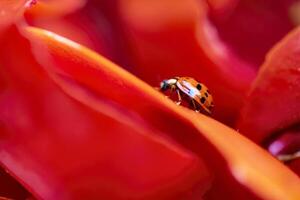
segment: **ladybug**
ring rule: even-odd
[[[164,92],[164,91],[169,90],[172,92],[176,92],[178,97],[178,101],[175,104],[180,105],[183,99],[187,99],[192,107],[196,112],[201,112],[207,114],[211,114],[212,109],[214,105],[213,102],[213,98],[208,89],[205,85],[201,83],[190,77],[176,77],[164,80],[160,83],[160,90]]]

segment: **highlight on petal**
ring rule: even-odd
[[[215,99],[215,113],[214,117],[228,124],[234,124],[238,111],[242,106],[245,93],[247,91],[255,73],[252,67],[235,55],[220,38],[215,27],[210,21],[208,17],[208,10],[206,4],[202,1],[188,0],[184,1],[178,0],[119,0],[119,6],[120,14],[125,27],[128,32],[128,37],[131,43],[135,73],[144,80],[154,86],[158,85],[161,80],[177,76],[192,76],[209,87]]]
[[[19,153],[31,158],[27,164],[38,167],[35,174],[40,182],[46,178],[40,178],[44,167],[51,176],[46,180],[49,185],[55,185],[54,189],[66,195],[84,194],[91,189],[91,185],[98,187],[92,194],[112,198],[118,195],[125,198],[141,195],[147,199],[165,199],[169,197],[192,199],[203,195],[209,199],[217,199],[224,195],[230,199],[266,199],[275,200],[300,198],[299,178],[279,162],[263,150],[231,129],[209,118],[178,106],[135,77],[99,55],[79,45],[52,33],[37,28],[26,28],[25,33],[30,40],[31,44],[45,77],[44,84],[33,84],[28,87],[18,84],[22,92],[14,90],[16,106],[4,107],[11,112],[5,112],[7,122],[19,122],[13,119],[12,109],[22,110],[25,117],[17,127],[23,130],[24,137],[14,137],[14,131],[10,132],[12,137],[4,142],[8,144],[1,149],[12,159]],[[38,128],[32,123],[24,123],[28,109],[35,109],[29,120],[38,120]],[[86,177],[86,173],[91,174],[96,173],[101,179],[106,178],[104,183],[94,182],[92,176]],[[151,157],[151,161],[138,165],[142,156],[144,160]],[[118,179],[122,184],[114,184],[112,177],[119,177],[123,177]],[[29,130],[32,126],[39,131],[38,135]],[[26,152],[28,146],[35,150],[39,147],[39,151]],[[56,155],[60,155],[65,163],[58,162]],[[24,165],[25,160],[12,160]],[[114,188],[117,193],[111,193],[108,188]],[[81,184],[77,187],[74,185],[79,179]],[[41,159],[39,163],[34,162],[37,157]],[[142,183],[146,184],[141,188],[136,186]],[[104,160],[105,166],[98,165]],[[87,167],[82,171],[82,163]],[[174,164],[169,165],[171,157]],[[149,171],[144,172],[145,165]],[[144,152],[140,158],[139,152]],[[107,189],[105,183],[110,183]],[[23,141],[32,141],[27,144]],[[45,162],[47,166],[41,166]],[[85,187],[88,182],[89,188]]]
[[[258,143],[263,144],[268,148],[270,152],[276,156],[283,154],[291,154],[300,150],[299,126],[300,118],[300,103],[299,99],[300,93],[300,52],[299,48],[300,44],[300,29],[297,28],[276,45],[268,54],[266,61],[261,68],[257,77],[252,86],[247,103],[242,111],[239,126],[240,132]],[[297,173],[300,174],[299,167]]]

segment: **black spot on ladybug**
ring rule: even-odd
[[[208,93],[206,92],[204,93],[206,97],[208,97]]]
[[[201,103],[203,103],[207,100],[205,99],[207,98],[203,97],[200,99]]]
[[[210,94],[210,92],[211,91],[207,90],[207,93]]]
[[[197,86],[196,86],[198,90],[201,90],[202,87],[201,84],[197,84]]]

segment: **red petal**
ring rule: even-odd
[[[267,140],[270,142],[278,135],[283,134],[292,126],[298,126],[300,121],[300,103],[299,99],[300,91],[300,52],[299,48],[300,44],[300,29],[296,29],[287,36],[270,51],[264,64],[261,68],[257,78],[254,83],[250,92],[248,101],[242,113],[241,119],[239,127],[242,133],[255,141],[260,143]]]
[[[223,42],[237,55],[245,61],[252,64],[254,67],[258,68],[264,60],[266,54],[274,44],[275,44],[283,37],[294,27],[297,25],[293,18],[291,11],[298,1],[296,0],[280,0],[276,1],[270,0],[263,0],[265,1],[257,0],[248,1],[242,0],[222,0],[221,2],[225,1],[224,3],[210,12],[210,18],[215,26]],[[213,3],[212,7],[215,7]]]

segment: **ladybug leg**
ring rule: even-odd
[[[171,93],[175,91],[176,90],[176,86],[175,85],[171,85]]]
[[[182,101],[181,95],[179,90],[177,88],[176,90],[178,97],[178,101],[175,103],[178,105],[180,105]]]
[[[176,86],[174,85],[170,85],[170,92],[173,93],[176,88]],[[166,95],[165,96],[166,98],[170,98],[170,96]]]
[[[191,102],[196,113],[197,111],[197,113],[200,112],[197,108],[197,107],[194,100],[192,99],[191,98]]]
[[[191,99],[191,102],[195,111],[197,111],[196,106],[196,105],[193,99]]]

